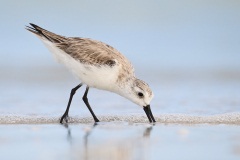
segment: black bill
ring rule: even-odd
[[[150,123],[152,122],[156,122],[151,111],[150,105],[148,105],[144,107],[143,108],[148,118]]]

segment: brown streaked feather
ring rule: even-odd
[[[66,37],[62,36],[56,34],[46,30],[34,24],[30,23],[30,25],[33,27],[25,26],[27,27],[26,29],[31,32],[41,37],[43,37],[50,41],[54,43],[60,43],[66,41],[67,39]]]
[[[69,55],[76,60],[82,62],[80,63],[87,64],[97,66],[101,66],[105,65],[106,66],[113,67],[118,65],[121,69],[118,70],[122,72],[119,72],[118,81],[122,81],[129,79],[133,74],[134,76],[134,70],[130,62],[118,51],[114,48],[109,45],[99,41],[93,40],[88,38],[70,37],[61,36],[46,30],[34,24],[30,23],[31,27],[30,28],[28,25],[26,29],[35,34],[48,40],[54,44],[60,49]]]
[[[56,44],[59,48],[68,54],[75,59],[81,62],[86,64],[98,66],[107,65],[111,67],[115,66],[116,65],[121,65],[122,70],[125,72],[119,74],[118,80],[121,81],[121,79],[126,78],[133,75],[134,74],[134,70],[130,62],[118,51],[112,47],[102,42],[85,38],[75,38],[70,37],[66,42]]]

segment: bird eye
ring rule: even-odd
[[[138,91],[138,96],[142,98],[144,96],[143,93],[139,92]]]

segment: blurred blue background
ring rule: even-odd
[[[73,36],[86,37],[102,41],[114,47],[128,57],[135,67],[137,76],[150,84],[155,96],[152,103],[154,113],[169,113],[214,114],[239,111],[240,101],[240,0],[156,0],[147,1],[139,0],[117,1],[107,0],[96,1],[90,0],[69,1],[61,0],[55,1],[43,0],[39,1],[23,0],[19,1],[9,0],[0,2],[0,31],[1,35],[0,60],[0,88],[1,92],[0,107],[0,113],[10,112],[42,114],[51,113],[61,115],[65,109],[70,90],[79,83],[65,68],[54,61],[51,54],[39,39],[23,28],[30,23],[34,23],[50,31],[66,36]],[[143,113],[138,107],[122,107],[126,106],[134,106],[131,102],[115,94],[91,89],[90,96],[92,105],[97,115],[101,113],[105,115],[104,111],[127,114],[132,113]],[[81,100],[84,88],[77,93],[78,100],[74,100],[71,109],[77,115],[89,116],[89,112]],[[81,112],[77,106],[82,106]]]
[[[149,159],[162,159],[158,157],[175,157],[172,159],[180,159],[184,157],[194,157],[188,159],[206,159],[210,157],[220,157],[224,159],[233,159],[240,154],[239,143],[240,88],[240,0],[80,0],[0,0],[0,123],[28,123],[33,125],[1,125],[0,146],[2,159],[14,157],[36,157],[36,159],[48,159],[68,157],[73,158],[88,155],[95,156],[99,158],[103,155],[112,156],[115,152],[127,156],[133,154],[136,159],[144,159],[145,152]],[[93,127],[89,124],[72,125],[66,129],[59,125],[34,125],[38,123],[44,123],[62,115],[65,111],[71,89],[79,83],[65,68],[54,61],[51,54],[39,39],[23,28],[30,23],[34,23],[50,31],[66,36],[73,36],[86,37],[102,41],[114,47],[128,57],[135,67],[137,76],[147,82],[152,89],[155,96],[151,103],[152,111],[155,117],[160,123],[150,128],[143,123],[138,124],[132,123],[140,116],[144,122],[147,118],[142,108],[115,94],[98,90],[90,89],[88,98],[93,110],[100,120],[99,116],[103,116],[110,121],[108,115],[114,116],[116,121],[122,121],[121,116],[127,116],[123,124],[112,122],[97,126],[91,134]],[[81,98],[84,92],[83,87],[75,94],[69,113],[69,117],[91,118],[91,115]],[[205,119],[205,122],[218,125],[189,125],[197,122],[202,123],[201,119]],[[173,126],[165,121],[182,121]],[[220,125],[222,122],[236,125]],[[197,115],[204,115],[200,119]],[[88,147],[89,142],[89,150],[83,150]],[[217,115],[210,117],[205,115]],[[237,114],[227,114],[234,112]],[[145,138],[145,133],[149,134]]]
[[[58,64],[53,62],[52,58],[45,46],[35,37],[26,31],[24,28],[29,22],[37,24],[49,30],[62,35],[69,36],[74,36],[87,37],[105,42],[116,48],[129,58],[136,68],[142,67],[148,70],[188,69],[195,70],[217,70],[221,69],[236,70],[240,70],[240,1],[236,0],[167,0],[151,1],[137,0],[123,1],[119,0],[115,1],[109,0],[96,1],[90,0],[69,1],[61,0],[55,1],[43,0],[39,1],[23,0],[20,1],[13,0],[1,1],[0,9],[1,53],[0,68],[12,68],[41,66],[58,67]]]

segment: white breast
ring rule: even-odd
[[[110,67],[106,65],[100,67],[96,66],[83,64],[76,60],[66,53],[55,46],[55,45],[48,41],[43,40],[44,43],[47,47],[53,54],[55,58],[58,62],[63,63],[76,77],[80,79],[81,82],[91,87],[110,91],[114,91],[116,88],[116,81],[118,77],[119,70],[119,66]]]

